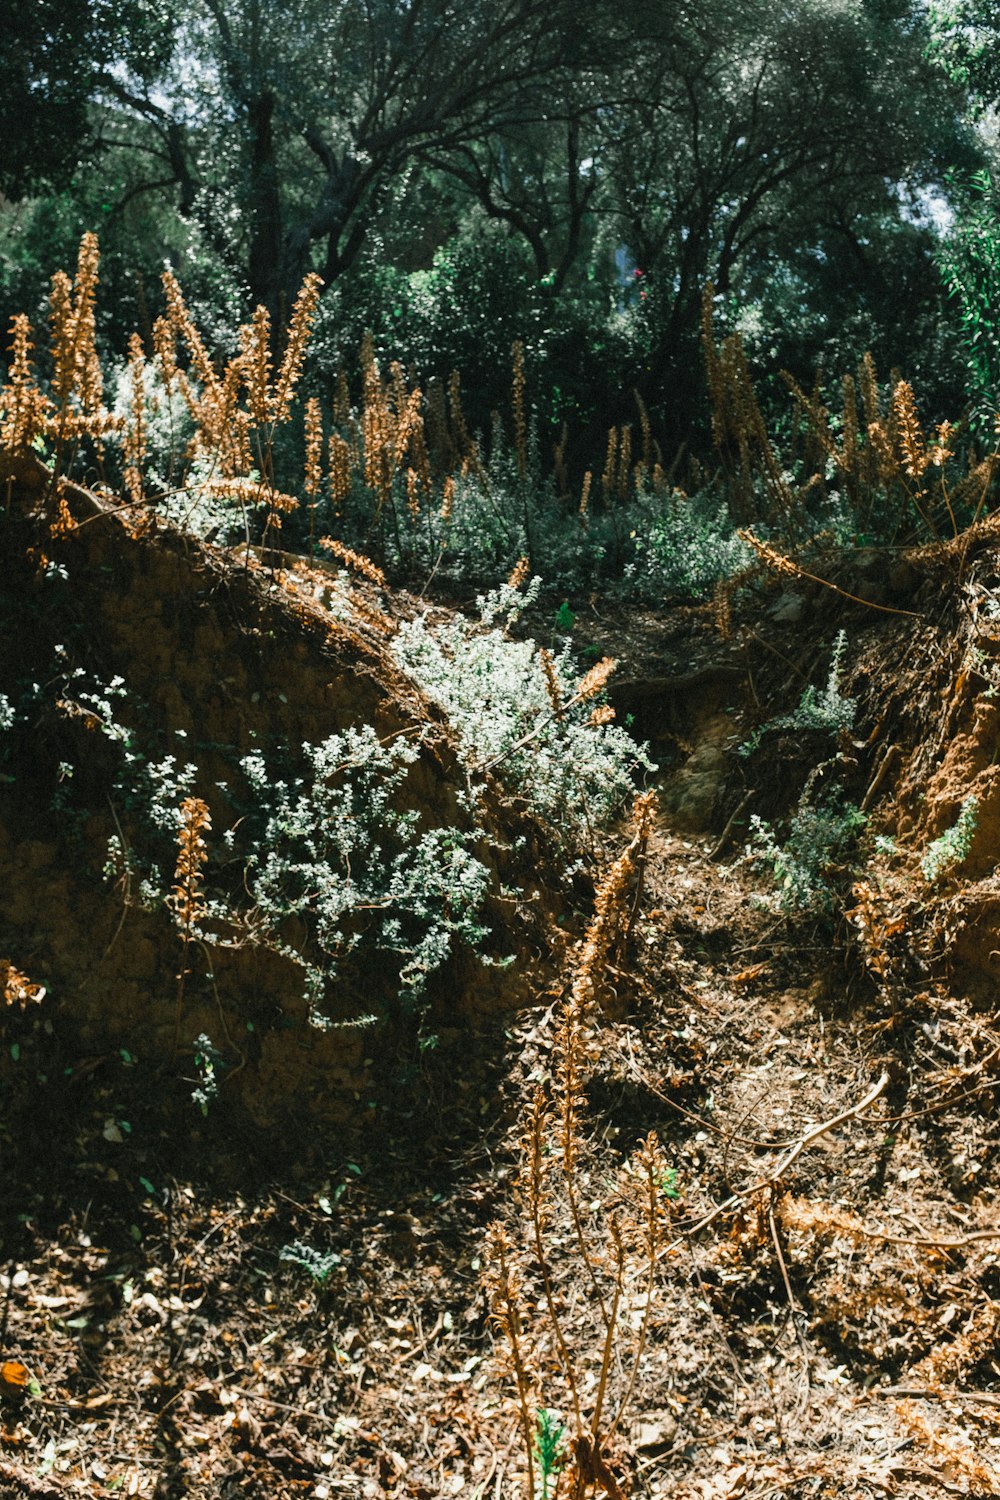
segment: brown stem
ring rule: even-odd
[[[614,1293],[604,1342],[598,1387],[591,1427],[595,1454],[599,1450],[600,1441],[600,1423],[607,1386],[623,1284],[625,1254],[618,1223],[612,1219],[610,1228],[615,1248],[616,1267]]]

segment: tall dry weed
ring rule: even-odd
[[[526,1100],[515,1196],[531,1256],[512,1283],[514,1235],[495,1225],[486,1243],[486,1279],[497,1324],[504,1336],[522,1436],[527,1494],[535,1495],[534,1416],[561,1405],[569,1431],[565,1455],[568,1492],[581,1498],[599,1491],[614,1500],[624,1494],[609,1457],[610,1445],[635,1390],[655,1295],[655,1282],[670,1206],[663,1190],[671,1175],[655,1134],[642,1141],[625,1168],[615,1198],[598,1221],[583,1205],[589,1148],[583,1132],[587,1080],[597,1057],[601,994],[608,962],[622,951],[631,927],[656,805],[653,794],[643,794],[633,808],[630,841],[599,882],[593,915],[576,956],[567,994],[554,1019],[551,1037],[551,1081],[535,1088]],[[583,1329],[570,1309],[584,1295],[589,1309]],[[552,1382],[557,1379],[563,1400],[556,1402]]]
[[[197,937],[199,924],[207,913],[203,887],[204,867],[208,858],[207,844],[204,836],[212,826],[208,805],[200,798],[189,796],[182,801],[179,811],[178,848],[174,884],[169,904],[182,941],[182,958],[177,977],[175,1008],[175,1048],[179,1040],[186,981],[189,971],[189,949]]]

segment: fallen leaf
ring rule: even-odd
[[[84,1406],[88,1410],[94,1410],[102,1408],[112,1403],[116,1399],[112,1392],[105,1391],[86,1401]]]
[[[31,1381],[30,1372],[24,1364],[15,1360],[8,1360],[0,1364],[0,1393],[8,1395],[21,1395],[25,1394]]]
[[[730,976],[728,982],[734,986],[740,986],[748,983],[765,971],[768,966],[768,962],[764,961],[740,971],[734,975]]]

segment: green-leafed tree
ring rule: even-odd
[[[75,224],[101,229],[124,321],[143,308],[129,281],[151,284],[156,260],[169,253],[202,315],[220,329],[260,300],[281,320],[306,269],[319,270],[348,323],[375,326],[401,356],[460,363],[470,384],[487,365],[494,385],[518,323],[546,413],[570,412],[598,426],[623,418],[635,383],[686,432],[698,403],[698,307],[703,283],[712,279],[727,311],[792,322],[790,340],[775,327],[773,346],[822,353],[825,297],[835,288],[834,316],[847,321],[853,304],[889,344],[901,297],[918,296],[930,327],[934,299],[923,283],[933,231],[914,210],[922,187],[944,183],[947,166],[972,161],[960,118],[964,83],[930,61],[927,9],[916,0],[642,0],[626,10],[606,0],[316,0],[177,0],[151,12],[149,0],[46,0],[20,9],[8,0],[27,63],[14,68],[22,90],[65,126],[40,153],[10,167],[12,191],[46,180],[63,185],[22,214],[0,301],[29,286],[44,256]],[[906,246],[907,282],[884,272],[901,245]],[[797,296],[810,305],[789,320]]]
[[[684,386],[677,376],[696,359],[697,312],[702,286],[710,280],[722,298],[738,300],[753,287],[755,269],[796,262],[805,246],[817,256],[852,252],[859,294],[871,280],[864,250],[872,222],[912,218],[907,199],[924,185],[942,181],[948,163],[969,152],[951,92],[926,59],[927,29],[915,8],[872,0],[789,0],[775,5],[768,0],[717,0],[712,6],[650,7],[656,34],[637,62],[634,103],[609,119],[603,161],[624,237],[647,278],[651,320],[648,379],[652,388]]]
[[[10,200],[67,183],[81,160],[101,147],[99,128],[89,108],[101,80],[126,67],[135,78],[149,80],[163,67],[169,54],[172,27],[168,17],[144,0],[0,0],[0,34],[3,40],[3,67],[0,71],[0,190]]]
[[[967,0],[935,0],[929,7],[933,57],[946,76],[965,92],[969,119],[974,123],[985,161],[978,171],[954,172],[950,184],[952,217],[942,238],[938,260],[961,326],[961,343],[974,427],[983,441],[994,441],[993,422],[1000,405],[1000,344],[996,316],[1000,285],[1000,140],[996,114],[1000,101],[1000,14],[996,7]]]
[[[2,0],[0,7],[0,34],[3,38],[3,67],[0,71],[0,137],[4,143],[0,158],[0,189],[8,198],[18,198],[34,189],[64,182],[78,161],[88,136],[88,111],[98,59],[90,6],[86,0],[37,0],[29,5],[20,0]]]
[[[932,54],[938,65],[967,92],[968,109],[972,115],[981,118],[995,107],[1000,96],[1000,13],[995,5],[978,0],[929,0],[927,12]]]
[[[453,0],[346,0],[337,6],[297,0],[278,8],[259,0],[204,0],[183,19],[172,65],[151,89],[120,73],[103,78],[104,101],[130,115],[172,151],[171,160],[181,211],[202,221],[211,242],[227,234],[243,266],[250,297],[278,310],[312,264],[331,282],[353,265],[395,186],[413,167],[458,160],[466,147],[498,131],[544,120],[554,95],[568,79],[567,42],[576,20],[568,0],[499,0],[460,4]]]

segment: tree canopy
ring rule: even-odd
[[[501,299],[493,323],[516,320],[546,372],[550,409],[596,413],[607,393],[585,392],[576,372],[580,347],[594,348],[609,371],[653,400],[685,400],[696,347],[701,290],[710,281],[727,316],[768,322],[768,302],[784,314],[791,349],[815,360],[832,340],[816,300],[836,282],[838,301],[861,309],[874,341],[893,327],[904,275],[916,322],[933,321],[941,299],[926,197],[945,193],[948,170],[972,171],[983,159],[969,119],[994,87],[987,25],[963,2],[926,8],[906,0],[685,0],[669,7],[643,0],[626,14],[606,0],[345,0],[333,8],[313,0],[194,0],[153,8],[144,0],[16,6],[7,0],[10,59],[0,104],[7,146],[0,183],[8,197],[26,199],[0,295],[11,312],[44,260],[39,245],[96,225],[120,275],[122,305],[133,301],[165,252],[209,304],[267,305],[279,329],[306,271],[318,271],[353,335],[359,322],[454,359],[468,350],[478,299]],[[485,262],[480,274],[468,275],[470,255]]]

